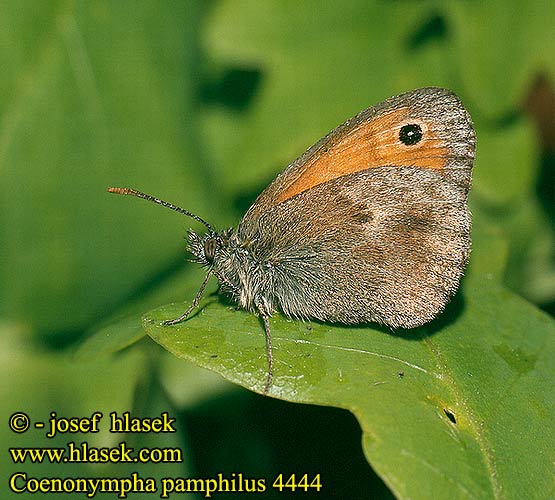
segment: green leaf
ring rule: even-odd
[[[77,360],[93,359],[107,356],[122,350],[138,341],[145,336],[145,332],[137,315],[130,315],[117,319],[96,331],[84,341],[79,346],[75,354]]]
[[[197,266],[182,266],[181,272],[175,272],[170,279],[165,279],[163,283],[134,301],[129,301],[124,308],[119,310],[118,314],[92,329],[85,340],[81,342],[75,353],[76,358],[85,360],[105,357],[122,350],[135,343],[146,335],[140,317],[144,311],[164,303],[176,297],[186,297],[196,292],[198,285],[205,271]]]
[[[552,78],[555,74],[555,39],[552,34],[555,23],[555,10],[551,1],[542,0],[525,3],[495,0],[486,2],[460,1],[452,1],[447,4],[453,31],[452,56],[459,67],[460,76],[474,101],[484,113],[490,116],[500,115],[516,110],[524,99],[527,87],[540,72],[544,72]],[[492,30],[492,23],[496,26]]]
[[[363,109],[392,95],[409,89],[433,84],[452,87],[453,62],[437,39],[444,36],[442,32],[421,43],[415,41],[427,28],[428,20],[435,12],[435,4],[427,2],[394,2],[388,4],[358,0],[339,5],[332,2],[307,1],[301,2],[259,2],[246,0],[217,2],[207,21],[207,31],[203,33],[206,52],[218,67],[251,69],[262,72],[260,87],[252,106],[243,114],[230,115],[218,108],[206,120],[205,133],[210,144],[221,145],[226,150],[218,152],[218,174],[229,190],[253,190],[272,178],[279,166],[283,168],[309,146],[330,130]],[[232,135],[233,140],[221,141],[221,134]]]
[[[135,2],[132,9],[126,2],[102,1],[33,1],[0,4],[0,55],[4,71],[0,95],[0,246],[0,316],[21,321],[42,332],[51,330],[75,332],[112,310],[118,304],[178,258],[185,229],[183,219],[141,202],[106,194],[109,185],[131,185],[202,213],[208,213],[205,166],[199,157],[194,108],[197,28],[201,2]],[[129,252],[131,240],[137,251]]]
[[[115,358],[94,362],[72,362],[65,353],[47,352],[19,344],[21,333],[8,326],[0,325],[0,340],[4,357],[0,369],[0,416],[5,423],[13,412],[26,412],[31,419],[32,427],[26,432],[17,435],[4,424],[0,430],[0,440],[7,456],[8,447],[35,447],[39,446],[62,447],[72,440],[78,444],[86,440],[90,446],[117,446],[122,437],[109,432],[109,414],[113,411],[120,413],[131,410],[136,383],[145,366],[145,356],[138,349]],[[7,478],[14,472],[25,471],[31,476],[86,477],[99,473],[90,463],[71,462],[63,465],[48,462],[18,464],[5,458],[0,477],[4,485],[3,498],[8,498]],[[89,417],[99,410],[103,415],[98,433],[59,433],[51,439],[44,437],[48,431],[51,412],[55,412],[60,417]],[[113,464],[104,473],[117,475],[118,466]],[[35,422],[44,422],[46,426],[42,429],[33,427]],[[12,498],[22,498],[14,493]]]
[[[533,190],[534,185],[537,175],[539,155],[535,137],[530,123],[522,119],[507,127],[485,128],[480,129],[476,162],[473,172],[473,194],[479,197],[481,202],[497,209],[509,207],[511,204],[516,205]]]
[[[555,378],[555,322],[531,305],[502,288],[495,280],[473,272],[464,283],[463,290],[443,314],[432,323],[417,330],[397,333],[366,326],[351,328],[321,324],[289,321],[278,315],[271,320],[275,370],[270,395],[290,401],[335,406],[352,410],[363,428],[364,451],[373,467],[399,498],[547,498],[554,492],[553,449],[555,430],[551,422],[555,409],[555,396],[552,389]],[[263,392],[267,369],[264,334],[260,321],[253,315],[224,306],[213,297],[204,301],[199,312],[185,322],[171,327],[161,326],[161,321],[179,315],[185,306],[172,304],[151,312],[144,317],[144,326],[151,337],[175,355],[216,371],[232,381],[258,392]]]

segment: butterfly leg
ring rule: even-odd
[[[273,382],[273,354],[271,338],[271,334],[269,320],[269,315],[264,307],[262,299],[258,298],[259,299],[255,299],[255,303],[263,322],[265,331],[266,341],[266,345],[268,364],[268,370],[266,383],[264,389],[264,393],[267,394]]]
[[[211,269],[206,275],[191,305],[182,315],[177,318],[170,320],[166,320],[162,322],[162,325],[167,326],[173,325],[178,323],[186,319],[189,315],[198,305],[204,291],[213,272]]]

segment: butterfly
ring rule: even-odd
[[[189,231],[188,248],[197,262],[207,268],[207,274],[191,306],[178,318],[164,322],[167,326],[185,320],[198,303],[210,278],[215,275],[222,290],[242,308],[256,313],[262,318],[266,336],[268,370],[264,391],[268,392],[273,382],[273,355],[269,317],[277,310],[292,318],[347,324],[374,322],[394,328],[414,328],[429,322],[441,312],[458,288],[470,251],[471,216],[466,203],[471,184],[476,142],[472,120],[459,98],[446,88],[429,87],[414,90],[388,99],[359,113],[326,135],[286,168],[258,197],[242,218],[237,228],[219,231],[199,216],[162,200],[129,188],[108,188],[110,192],[144,198],[192,217],[207,228],[205,234]]]

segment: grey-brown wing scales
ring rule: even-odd
[[[239,240],[252,242],[253,256],[271,271],[262,291],[269,304],[289,316],[347,323],[376,322],[396,327],[414,327],[429,321],[443,308],[457,288],[469,253],[470,241],[470,218],[466,204],[467,189],[456,185],[434,170],[415,167],[386,167],[371,168],[328,181],[292,197],[264,212],[252,211],[245,215],[238,229]]]

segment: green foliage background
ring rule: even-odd
[[[85,416],[99,410],[155,416],[166,410],[179,419],[178,434],[133,438],[138,446],[181,446],[185,451],[185,464],[93,467],[38,464],[2,467],[4,474],[23,469],[37,476],[124,476],[137,469],[144,476],[214,476],[217,472],[271,478],[280,473],[322,473],[323,497],[351,498],[432,497],[551,498],[554,494],[555,438],[543,426],[552,427],[555,284],[555,9],[553,2],[313,1],[203,1],[28,0],[0,4],[0,243],[0,317],[2,422],[14,411],[27,411],[34,420],[47,420],[51,411],[67,416]],[[293,355],[288,362],[293,373],[306,368],[307,386],[282,381],[278,397],[330,406],[306,406],[258,396],[166,352],[144,335],[141,315],[173,300],[181,303],[149,314],[148,318],[182,309],[200,283],[203,272],[184,262],[183,236],[191,221],[142,202],[106,195],[107,185],[133,186],[185,207],[221,227],[235,224],[251,201],[280,170],[327,131],[364,108],[396,93],[426,85],[446,86],[460,95],[474,119],[479,143],[470,203],[474,218],[472,260],[463,289],[443,320],[416,334],[414,342],[379,329],[349,331],[317,324],[307,333],[304,325],[275,318],[275,331],[287,353],[290,339],[348,342],[401,358],[425,360],[425,351],[440,347],[458,397],[459,430],[470,414],[473,426],[482,421],[494,446],[490,457],[502,479],[492,486],[483,467],[468,462],[468,484],[451,475],[442,483],[432,471],[453,456],[423,431],[429,423],[406,399],[420,387],[426,395],[444,398],[443,389],[389,367],[376,367],[375,380],[394,372],[398,380],[371,394],[356,381],[352,400],[326,381],[327,373]],[[205,312],[190,322],[190,332],[206,333],[206,358],[185,352],[146,323],[149,333],[170,351],[209,367],[254,390],[264,369],[263,338],[258,322],[244,313],[231,313],[227,305],[210,297]],[[63,444],[79,435],[48,441],[35,429],[17,437],[2,424],[1,447]],[[402,456],[395,435],[431,451],[433,462]],[[118,438],[105,432],[88,439],[98,446],[115,446]],[[210,345],[210,324],[232,335]],[[487,407],[497,390],[508,396],[500,406]],[[360,423],[365,431],[364,453],[382,479],[369,468],[360,445]],[[487,384],[462,382],[468,372]],[[255,378],[242,377],[249,361]],[[351,409],[360,421],[332,406]],[[488,420],[487,411],[507,417]],[[421,472],[413,463],[427,463]]]

